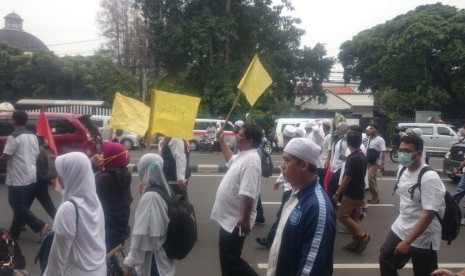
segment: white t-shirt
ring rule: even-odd
[[[9,135],[5,145],[4,153],[11,156],[7,164],[7,169],[6,184],[10,186],[25,186],[36,182],[36,160],[39,154],[39,146],[37,138],[34,134],[26,133],[15,137]]]
[[[211,219],[217,222],[225,230],[232,233],[242,215],[243,202],[240,195],[244,195],[254,199],[254,206],[250,218],[250,227],[254,225],[256,214],[256,207],[261,185],[261,163],[260,158],[256,149],[252,149],[244,151],[232,156],[228,163],[229,168],[222,180],[218,188],[215,201],[211,215]]]
[[[323,143],[321,149],[320,155],[318,161],[317,167],[320,168],[324,168],[324,166],[328,156],[328,153],[331,147],[331,139],[332,135],[331,134],[327,134],[324,138]]]
[[[368,140],[367,145],[367,149],[370,148],[374,149],[380,152],[380,154],[376,162],[379,165],[381,165],[381,160],[382,152],[386,151],[385,140],[379,135],[373,138],[369,139]]]
[[[345,155],[347,150],[347,142],[342,139],[340,139],[335,145],[332,149],[330,166],[333,173],[340,169],[344,166],[347,155]],[[340,158],[342,157],[343,159]]]
[[[407,168],[403,173],[399,181],[396,193],[400,198],[399,215],[391,227],[392,231],[401,239],[404,240],[412,230],[422,215],[423,210],[431,210],[437,212],[441,218],[444,216],[445,207],[444,196],[446,190],[444,185],[435,171],[428,171],[423,175],[421,185],[421,204],[420,201],[420,191],[417,187],[414,191],[413,200],[410,197],[409,189],[417,183],[419,172],[424,165],[411,173]],[[411,245],[417,248],[429,249],[432,244],[432,250],[439,250],[441,239],[441,233],[442,229],[440,223],[435,216],[428,227]]]

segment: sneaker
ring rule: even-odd
[[[264,224],[265,223],[265,219],[262,215],[261,217],[256,217],[255,221],[255,225],[257,225]]]
[[[359,251],[359,247],[361,247],[353,242],[350,243],[342,247],[341,249],[346,251],[354,253],[358,253]]]
[[[465,226],[465,219],[464,217],[461,221],[460,225],[463,226]]]
[[[366,233],[360,244],[358,248],[358,253],[361,253],[366,249],[367,245],[371,239],[372,236],[368,233]]]
[[[271,245],[267,238],[261,238],[257,237],[255,240],[258,244],[269,249],[270,247],[271,249]]]
[[[378,198],[369,200],[367,202],[370,204],[378,204],[380,202],[379,197]]]

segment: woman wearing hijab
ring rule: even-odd
[[[106,248],[107,252],[124,243],[130,234],[130,228],[128,223],[130,216],[130,208],[132,201],[132,197],[130,188],[131,180],[131,172],[127,169],[130,159],[128,152],[121,144],[113,142],[108,142],[103,144],[102,157],[96,160],[101,169],[95,176],[97,194],[103,209],[105,220]]]
[[[55,234],[51,249],[47,267],[44,274],[45,276],[71,275],[102,276],[106,275],[104,214],[96,192],[95,181],[90,161],[84,153],[77,152],[73,152],[56,157],[56,169],[60,180],[64,186],[63,202],[59,207],[56,214],[53,226]],[[75,209],[74,204],[68,200],[73,200],[78,205],[78,213]],[[76,219],[76,213],[79,217]]]
[[[135,219],[131,242],[131,248],[129,253],[124,262],[124,266],[125,276],[133,275],[134,269],[136,269],[138,275],[150,275],[152,258],[152,253],[154,256],[159,275],[168,276],[175,274],[175,270],[173,260],[167,257],[166,253],[163,247],[166,237],[169,220],[168,213],[168,207],[165,200],[156,192],[147,192],[142,195],[135,213]],[[142,156],[137,165],[140,179],[144,189],[154,186],[159,186],[166,190],[170,195],[170,191],[162,170],[163,166],[163,159],[157,154],[150,153]]]
[[[103,143],[102,154],[98,158],[94,159],[101,170],[97,173],[95,177],[97,193],[102,206],[105,218],[105,234],[106,252],[111,251],[120,245],[124,245],[130,234],[129,220],[130,216],[130,209],[133,198],[132,198],[130,186],[132,177],[130,172],[127,167],[129,163],[130,159],[128,152],[121,143],[111,142]],[[124,259],[123,248],[114,253],[107,262],[107,271],[109,275],[119,275],[122,271],[122,267]]]

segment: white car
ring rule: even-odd
[[[421,136],[424,142],[424,146],[426,150],[430,153],[447,153],[454,143],[458,143],[459,139],[452,125],[445,124],[423,123],[399,123],[398,126],[406,129],[407,134],[411,133],[413,128],[419,128],[422,132]]]
[[[124,130],[115,130],[115,136],[119,143],[121,143],[125,148],[129,150],[129,149],[140,148],[141,144],[142,136],[132,132]],[[103,140],[111,140],[109,136],[110,132],[108,126],[110,122],[110,116],[96,115],[92,115],[90,119],[98,126],[102,134]]]

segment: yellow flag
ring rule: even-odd
[[[132,98],[124,96],[118,92],[116,92],[114,100],[112,110],[112,114],[109,126],[109,128],[114,129],[121,129],[130,131],[134,132],[143,136],[146,132],[149,124],[150,109],[148,106],[141,102]]]
[[[257,54],[256,53],[253,59],[246,72],[242,78],[237,88],[243,92],[251,106],[253,106],[257,100],[263,93],[272,83],[272,79],[267,72],[260,62]]]
[[[160,133],[170,137],[175,137],[190,140],[193,138],[193,132],[195,120],[200,102],[200,98],[156,90],[152,91],[151,109],[149,135],[150,134]]]

